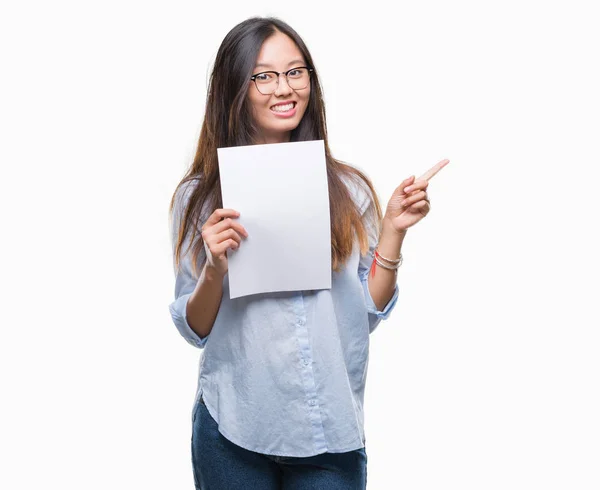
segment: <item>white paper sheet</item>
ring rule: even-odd
[[[239,221],[248,232],[248,239],[242,238],[240,249],[227,251],[230,299],[253,294],[280,291],[331,289],[331,242],[329,197],[324,144],[323,140],[217,148],[223,206],[240,212]]]

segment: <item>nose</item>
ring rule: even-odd
[[[286,75],[282,72],[279,76],[278,84],[277,88],[275,92],[275,95],[284,95],[292,93],[292,89],[291,88],[288,84]]]

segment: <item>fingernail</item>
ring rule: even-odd
[[[409,192],[413,190],[413,187],[412,186],[409,186],[405,187],[404,191],[407,192]]]

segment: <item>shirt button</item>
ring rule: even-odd
[[[298,326],[302,326],[304,325],[304,321],[302,320],[298,320],[297,324]]]
[[[310,361],[307,359],[304,359],[303,363],[306,367],[307,366],[310,364]]]
[[[310,400],[309,403],[309,405],[313,406],[316,405],[316,401],[314,400]]]

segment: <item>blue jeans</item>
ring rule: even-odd
[[[366,490],[367,466],[367,455],[364,447],[353,451],[342,453],[324,453],[309,457],[286,457],[266,455],[248,450],[236,445],[224,437],[218,430],[218,426],[201,399],[195,409],[193,416],[193,427],[191,443],[194,480],[196,489],[208,490]]]

